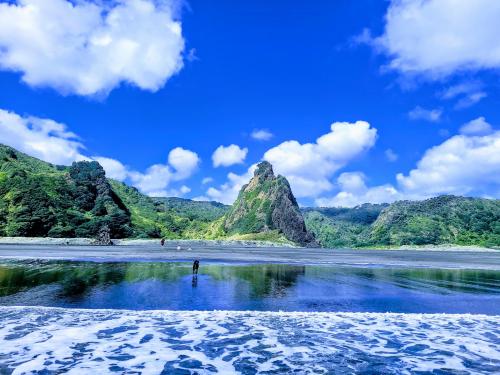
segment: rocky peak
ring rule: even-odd
[[[274,176],[272,165],[265,161],[258,164],[253,177],[247,185],[243,186],[237,199],[225,218],[224,225],[225,231],[231,234],[241,234],[256,233],[277,230],[290,240],[304,246],[312,246],[316,245],[313,235],[306,230],[305,223],[289,184],[284,176]]]
[[[263,161],[258,164],[257,167],[254,172],[254,177],[261,179],[265,179],[274,178],[274,172],[271,163],[267,162],[268,161]]]

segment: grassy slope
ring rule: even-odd
[[[113,189],[129,209],[134,230],[134,237],[144,238],[148,237],[157,238],[161,237],[171,239],[210,239],[219,238],[224,235],[218,229],[220,225],[219,220],[227,210],[227,206],[216,202],[199,202],[177,198],[152,198],[144,195],[136,189],[118,181],[110,180]]]
[[[101,220],[127,220],[125,213],[129,212],[132,230],[128,235],[132,237],[214,239],[228,238],[266,240],[278,242],[287,242],[281,234],[273,230],[260,233],[248,233],[249,229],[265,225],[267,217],[258,214],[252,222],[252,215],[237,223],[235,231],[224,233],[224,217],[230,207],[214,202],[197,202],[176,198],[151,198],[120,182],[109,180],[112,190],[111,198],[115,200],[114,211],[119,207],[122,211],[118,217],[109,213],[100,213],[97,205],[90,209],[83,209],[75,203],[82,193],[70,177],[70,167],[56,166],[28,156],[9,147],[0,145],[0,236],[83,236],[92,232]],[[443,196],[418,202],[402,201],[387,205],[363,205],[353,209],[341,208],[308,208],[302,210],[308,228],[324,246],[333,247],[398,246],[402,245],[445,244],[492,246],[500,247],[500,200]],[[252,212],[266,212],[266,204],[259,195],[271,187],[264,186],[244,197]]]
[[[324,247],[353,247],[440,244],[473,245],[495,247],[500,247],[500,200],[446,196],[442,196],[421,201],[404,201],[396,202],[390,205],[371,205],[367,204],[351,209],[304,209],[305,223]]]

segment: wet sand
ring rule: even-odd
[[[172,246],[151,245],[147,246],[106,246],[102,247],[90,246],[37,245],[0,245],[0,259],[34,259],[105,261],[191,261],[198,258],[201,262],[244,263],[276,263],[318,265],[372,266],[478,269],[500,270],[500,251],[489,251],[454,249],[440,250],[389,250],[327,249],[244,247],[193,246],[190,250],[186,247],[179,250]]]

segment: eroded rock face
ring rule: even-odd
[[[253,177],[247,185],[243,186],[236,201],[226,216],[224,223],[224,229],[231,234],[236,233],[240,234],[264,232],[271,230],[279,230],[286,238],[303,246],[317,246],[314,236],[306,230],[305,223],[289,184],[284,176],[275,176],[271,164],[267,162],[261,162],[257,167]]]
[[[101,246],[108,246],[113,245],[113,243],[111,239],[111,234],[109,226],[105,224],[106,225],[104,225],[100,227],[96,237],[92,244],[94,245]]]

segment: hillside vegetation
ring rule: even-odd
[[[275,176],[271,164],[267,162],[262,162],[258,164],[251,181],[240,190],[238,197],[228,213],[224,217],[224,231],[229,234],[249,236],[253,234],[273,232],[281,234],[288,240],[304,246],[317,246],[313,236],[307,230],[300,210],[287,180],[282,176]]]
[[[126,237],[132,234],[129,212],[127,208],[114,192],[105,177],[104,171],[98,163],[84,161],[76,163],[69,167],[55,166],[30,157],[6,146],[0,146],[0,236],[21,236],[34,237],[39,236],[62,237],[94,237],[102,226],[108,226],[113,237]]]
[[[473,245],[493,247],[500,247],[500,200],[461,197],[453,196],[442,196],[421,201],[401,201],[388,205],[375,205],[367,204],[350,209],[336,208],[304,209],[305,222],[309,230],[314,233],[318,241],[325,247],[356,247],[442,244]]]
[[[422,201],[403,201],[383,205],[366,204],[353,208],[299,208],[287,180],[281,176],[275,176],[269,163],[261,163],[251,181],[243,187],[234,205],[228,206],[215,202],[199,202],[178,198],[152,198],[123,183],[106,178],[103,168],[95,161],[76,162],[69,166],[57,166],[36,159],[7,146],[0,145],[0,236],[51,237],[95,237],[101,228],[108,227],[112,238],[222,239],[263,240],[308,245],[320,244],[325,247],[378,247],[407,245],[448,244],[500,247],[500,200],[446,196],[442,196]]]

